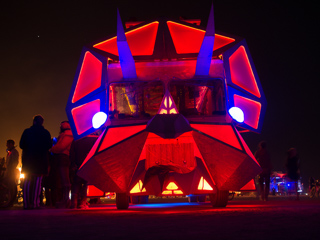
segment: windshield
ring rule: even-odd
[[[190,116],[201,115],[208,116],[218,114],[225,114],[225,102],[224,87],[222,81],[219,79],[212,79],[208,80],[198,80],[176,81],[171,81],[169,84],[169,90],[174,100],[179,112],[185,116]]]
[[[114,119],[137,118],[149,118],[157,114],[160,107],[161,102],[164,95],[164,88],[163,83],[160,81],[140,82],[126,82],[116,83],[110,84],[109,89],[109,114],[110,118]]]

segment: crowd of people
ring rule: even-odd
[[[24,209],[38,209],[43,201],[42,189],[45,188],[46,205],[61,208],[79,208],[83,209],[87,208],[87,182],[76,174],[99,135],[97,134],[91,134],[78,140],[74,141],[69,122],[65,121],[61,122],[60,127],[60,133],[57,139],[52,139],[49,131],[43,127],[44,119],[40,114],[33,117],[33,123],[31,127],[24,130],[18,146],[22,149],[22,172],[24,173],[23,192],[23,203]],[[258,149],[254,155],[261,167],[262,171],[258,177],[259,186],[258,190],[261,200],[267,201],[268,199],[272,166],[266,141],[259,142]],[[11,184],[15,184],[17,173],[17,168],[19,161],[19,154],[15,147],[15,142],[11,139],[7,141],[7,150],[5,179]],[[291,180],[295,182],[296,196],[299,200],[298,184],[297,182],[300,178],[300,160],[296,148],[290,148],[287,153],[287,160],[285,166],[287,170],[287,175]],[[71,190],[71,199],[68,197]]]
[[[24,175],[23,188],[23,205],[24,209],[35,209],[43,207],[43,198],[42,189],[45,189],[46,206],[53,206],[59,208],[79,208],[83,209],[87,208],[87,182],[78,176],[77,172],[82,163],[92,147],[98,136],[94,134],[92,134],[79,140],[74,141],[69,122],[65,121],[61,122],[59,135],[57,139],[51,137],[50,132],[43,127],[44,119],[40,114],[33,117],[33,123],[31,127],[24,130],[20,139],[19,146],[22,150],[22,167],[21,171]],[[15,147],[15,142],[12,140],[7,140],[7,146],[6,169],[5,178],[8,183],[16,184],[16,172],[19,161],[19,154]],[[69,196],[71,189],[71,200]]]

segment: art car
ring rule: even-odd
[[[186,196],[209,195],[213,207],[226,207],[230,191],[254,190],[253,178],[262,170],[240,134],[246,131],[260,132],[266,108],[266,100],[246,42],[243,38],[216,32],[214,25],[213,7],[212,6],[206,28],[201,27],[199,20],[176,20],[161,18],[146,22],[132,22],[123,27],[119,12],[117,16],[117,34],[95,42],[83,48],[66,109],[75,139],[79,139],[99,129],[103,131],[80,168],[78,174],[102,192],[116,192],[117,209],[128,209],[130,195],[137,202],[144,203],[149,195],[162,196]]]

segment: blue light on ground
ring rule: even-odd
[[[199,205],[199,203],[193,203],[183,202],[181,203],[154,203],[142,204],[136,205],[136,206],[148,208],[172,208],[182,206],[187,206],[194,205],[192,206]]]

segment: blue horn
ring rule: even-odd
[[[133,57],[128,44],[127,41],[124,30],[119,12],[118,8],[117,10],[117,44],[120,64],[123,76],[124,79],[133,78],[137,78],[135,64]]]
[[[214,43],[215,35],[214,19],[213,10],[213,5],[212,3],[206,30],[206,31],[199,53],[197,59],[196,70],[195,75],[208,75],[209,73],[212,56]]]

